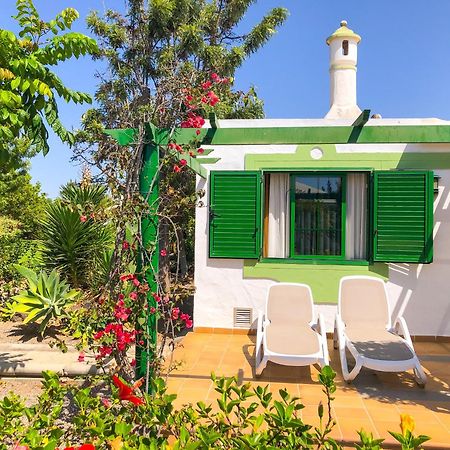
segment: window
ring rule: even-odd
[[[343,231],[345,222],[345,188],[345,175],[325,174],[320,175],[310,174],[301,174],[299,175],[291,175],[291,209],[292,213],[291,230],[291,256],[313,257],[312,256],[340,257],[344,256],[345,244]]]
[[[347,56],[349,52],[349,42],[348,40],[344,40],[342,43],[343,55]]]
[[[210,184],[209,257],[228,258],[254,258],[265,257],[282,259],[339,261],[346,260],[422,263],[432,262],[433,248],[433,173],[428,171],[393,170],[389,171],[347,171],[317,171],[265,172],[253,171],[212,171]],[[264,241],[264,254],[261,248]]]

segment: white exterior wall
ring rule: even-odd
[[[441,176],[439,193],[435,199],[434,254],[434,262],[428,265],[400,264],[390,264],[388,288],[392,314],[394,318],[403,311],[412,335],[443,336],[450,336],[450,170],[436,170],[435,174]],[[208,214],[209,182],[197,177],[197,189],[205,189],[204,206],[196,209],[195,254],[195,279],[196,291],[194,299],[194,327],[233,328],[233,307],[249,307],[253,309],[253,320],[256,321],[259,310],[263,311],[267,289],[274,281],[266,279],[243,279],[243,259],[232,259],[208,258]],[[204,166],[214,170],[244,170],[244,155],[252,153],[295,153],[297,145],[256,145],[254,146],[215,146],[212,156],[222,158],[213,166]],[[425,151],[450,153],[450,144],[441,145],[369,144],[336,145],[337,153],[351,153],[421,152]],[[336,304],[319,304],[316,309],[324,314],[326,323],[327,331],[332,331]],[[270,121],[270,126],[293,126],[292,121],[283,121],[279,124]],[[252,127],[255,121],[246,121],[245,126]],[[259,126],[267,126],[267,121],[257,121]],[[419,119],[414,124],[426,122]],[[393,124],[394,119],[390,119],[389,124]],[[439,122],[435,119],[425,121]],[[317,121],[324,125],[324,121]]]

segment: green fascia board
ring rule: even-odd
[[[450,143],[450,125],[397,125],[395,126],[368,126],[360,127],[344,126],[288,127],[234,128],[200,129],[200,134],[196,136],[196,129],[183,128],[175,130],[172,136],[179,144],[187,143],[197,138],[205,145],[243,145],[252,144],[256,145],[275,144],[334,144],[357,143]]]
[[[359,170],[363,171],[368,169],[375,170],[408,169],[421,169],[425,170],[442,169],[450,169],[450,158],[448,153],[429,152],[417,153],[402,152],[382,153],[337,153],[335,145],[314,143],[310,144],[299,145],[295,153],[245,154],[245,170],[265,170],[269,171],[284,170],[291,172],[296,169],[301,170],[344,170]],[[310,151],[319,145],[323,152],[323,157],[317,161],[311,158]]]
[[[365,275],[377,277],[387,281],[389,274],[389,268],[387,264],[381,263],[352,265],[345,262],[332,264],[310,264],[296,263],[292,261],[283,262],[278,260],[272,262],[252,260],[244,260],[243,275],[243,279],[268,279],[280,282],[306,283],[312,288],[314,303],[320,303],[337,304],[338,296],[339,283],[342,277],[350,275]]]
[[[311,144],[382,143],[450,143],[450,125],[389,125],[385,126],[326,126],[284,127],[238,128],[202,128],[199,135],[196,134],[197,129],[187,128],[178,128],[174,130],[159,129],[155,138],[157,144],[164,145],[168,143],[170,139],[174,140],[179,144],[186,144],[197,139],[204,145],[246,145],[251,144],[258,145],[281,144]],[[106,132],[116,139],[122,145],[129,145],[134,135],[134,129],[108,130]]]

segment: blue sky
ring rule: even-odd
[[[358,103],[361,108],[368,108],[384,117],[437,117],[450,120],[450,28],[447,21],[450,16],[450,0],[423,1],[415,0],[379,0],[371,2],[352,0],[260,0],[249,11],[240,28],[249,29],[270,7],[283,6],[289,9],[290,15],[287,22],[261,51],[251,57],[236,74],[236,87],[245,89],[255,84],[259,96],[265,100],[266,117],[271,118],[319,118],[325,116],[329,106],[328,48],[324,41],[339,25],[340,19],[347,19],[350,28],[362,36],[358,57]],[[60,186],[70,179],[79,178],[80,168],[70,163],[71,151],[53,136],[50,140],[51,151],[46,157],[38,156],[32,160],[32,178],[41,183],[43,191],[53,197],[57,195]],[[71,5],[80,12],[81,17],[74,27],[75,31],[87,32],[84,19],[91,8],[102,11],[106,8],[124,10],[124,0],[34,0],[44,20],[49,19],[58,11]],[[64,63],[56,70],[61,78],[71,88],[93,93],[97,82],[94,75],[102,67],[88,58]],[[78,126],[80,117],[86,107],[61,103],[60,110],[62,121],[69,128]],[[2,0],[0,27],[14,30],[15,22],[10,17],[15,11],[15,0]]]

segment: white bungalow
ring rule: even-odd
[[[362,39],[343,23],[326,41],[330,48],[330,109],[323,119],[220,120],[208,130],[208,140],[218,161],[208,166],[207,180],[198,176],[198,189],[206,190],[205,205],[196,209],[194,331],[246,332],[256,326],[257,311],[264,308],[267,289],[274,281],[305,283],[311,286],[317,310],[323,313],[328,331],[332,331],[340,278],[349,275],[370,275],[386,279],[393,317],[403,313],[413,335],[433,337],[450,336],[450,122],[437,119],[385,119],[357,107],[356,72],[358,43]]]

